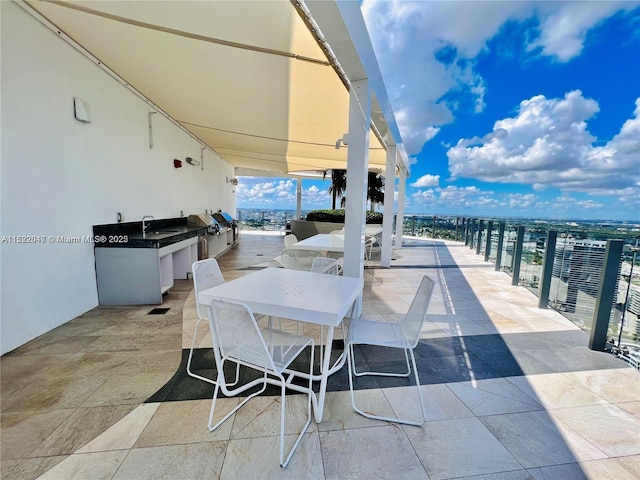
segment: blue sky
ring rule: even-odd
[[[476,215],[490,217],[515,216],[585,219],[640,220],[640,1],[592,1],[574,2],[520,1],[363,1],[363,13],[412,166],[407,185],[405,213]],[[237,190],[237,208],[295,209],[296,181],[289,179],[263,179],[242,177]],[[329,181],[303,180],[303,209],[330,208]]]

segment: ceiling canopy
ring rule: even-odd
[[[252,1],[29,1],[29,5],[118,76],[205,144],[237,168],[285,173],[338,168],[346,169],[347,147],[336,149],[336,142],[348,131],[349,95],[345,80],[337,72],[336,65],[325,52],[295,3],[285,0]],[[369,168],[384,170],[387,155],[376,130],[370,134]]]

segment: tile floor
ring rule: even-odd
[[[213,434],[206,427],[212,389],[209,385],[184,375],[185,351],[191,343],[196,316],[191,281],[178,281],[161,306],[170,309],[165,315],[147,315],[153,307],[99,307],[1,357],[1,478],[6,479],[202,479],[306,478],[533,479],[640,479],[640,373],[610,355],[587,350],[588,336],[555,311],[536,309],[537,299],[523,287],[511,287],[509,278],[461,243],[407,239],[404,248],[395,251],[391,269],[365,268],[364,315],[374,318],[394,319],[406,311],[422,275],[430,275],[437,284],[416,356],[429,419],[421,428],[369,420],[352,412],[345,370],[331,377],[323,422],[312,425],[286,469],[282,470],[277,463],[278,398],[267,396],[255,398]],[[370,380],[357,383],[357,395],[364,409],[390,415],[417,415],[415,387],[394,379]],[[240,244],[218,260],[227,281],[249,273],[280,253],[283,237],[242,233]],[[303,421],[304,396],[288,396],[287,429],[293,434]],[[198,333],[197,368],[204,374],[211,374],[206,326]],[[363,349],[359,352],[367,363],[390,367],[399,359],[384,352]],[[217,416],[232,408],[238,399],[222,399]]]

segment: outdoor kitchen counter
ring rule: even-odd
[[[152,220],[148,221],[146,233],[142,234],[142,222],[134,222],[99,225],[94,225],[93,231],[96,248],[160,248],[191,238],[206,234],[207,226],[197,226],[187,225],[187,218],[174,219]]]
[[[206,234],[208,227],[187,225],[187,218],[178,219],[150,220],[146,222],[146,233],[142,234],[142,222],[133,222],[94,226],[94,247],[99,304],[104,305],[126,305],[161,304],[163,295],[173,286],[175,279],[189,279],[193,262],[198,259],[198,236]]]

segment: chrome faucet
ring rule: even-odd
[[[147,216],[143,216],[142,221],[142,231],[143,237],[146,233],[146,231],[148,227],[145,223],[146,220],[154,220],[154,217],[149,215],[145,215]]]

